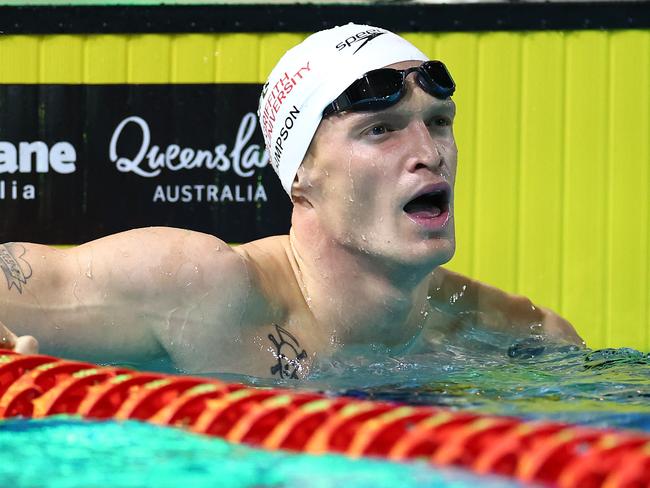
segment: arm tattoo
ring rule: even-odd
[[[26,284],[28,279],[32,276],[32,270],[31,266],[23,257],[27,252],[24,246],[20,244],[10,243],[0,246],[0,268],[3,272],[7,281],[8,291],[13,287],[17,288],[18,293],[22,294],[23,288]]]
[[[274,355],[277,360],[277,364],[274,364],[270,369],[272,376],[278,375],[282,379],[286,378],[299,379],[298,372],[302,371],[302,365],[300,361],[308,357],[305,350],[301,348],[296,338],[287,331],[278,325],[274,324],[275,329],[278,337],[272,334],[267,335],[275,348]]]

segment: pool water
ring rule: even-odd
[[[524,351],[517,357],[494,354],[469,354],[459,351],[444,359],[426,360],[416,357],[405,359],[384,359],[364,365],[346,366],[341,371],[341,364],[331,369],[340,373],[334,381],[330,370],[327,388],[320,379],[322,389],[329,389],[338,383],[340,387],[335,392],[366,399],[391,400],[417,405],[437,405],[460,409],[470,409],[492,414],[517,416],[529,419],[546,419],[600,427],[611,427],[640,430],[650,432],[650,355],[629,348],[596,350],[564,349],[529,355]]]
[[[90,422],[69,418],[54,418],[43,420],[11,420],[0,423],[0,486],[25,487],[120,487],[153,486],[283,487],[296,486],[323,487],[434,487],[514,486],[502,479],[477,478],[465,472],[433,469],[421,463],[403,464],[371,460],[353,460],[338,456],[314,456],[262,451],[172,429],[131,422]],[[601,427],[612,427],[650,431],[650,356],[632,349],[580,350],[573,347],[551,347],[534,343],[522,343],[505,350],[485,348],[446,348],[444,353],[400,357],[380,348],[369,354],[334,357],[318,365],[309,380],[279,383],[281,386],[370,399],[399,401],[411,404],[445,406],[459,410],[471,409],[487,413],[565,421]],[[220,373],[219,378],[262,386],[279,386],[275,381]]]
[[[480,478],[455,470],[435,470],[423,463],[404,464],[370,460],[354,460],[337,455],[315,456],[264,451],[230,443],[218,439],[191,434],[172,428],[163,428],[136,422],[86,422],[68,417],[54,417],[41,420],[9,420],[0,424],[0,486],[22,488],[154,487],[158,488],[188,486],[199,488],[268,488],[293,487],[326,488],[354,487],[393,488],[475,487],[477,483],[489,488],[518,486],[500,478]]]
[[[473,349],[448,347],[445,352],[432,355],[390,356],[379,350],[374,354],[337,358],[320,365],[309,380],[299,383],[285,381],[281,387],[308,389],[335,395],[344,395],[365,399],[402,402],[414,405],[444,406],[459,410],[469,409],[490,414],[519,416],[528,419],[545,419],[601,427],[612,427],[650,431],[650,355],[628,348],[593,350],[572,347],[552,347],[535,344],[521,344],[506,351],[495,349]],[[223,379],[250,383],[260,386],[274,386],[277,382],[233,375],[220,375]]]

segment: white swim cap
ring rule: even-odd
[[[405,39],[385,29],[351,23],[313,34],[284,54],[269,76],[263,88],[258,107],[258,116],[271,162],[286,192],[290,195],[293,180],[322,118],[322,113],[326,106],[338,97],[349,85],[368,71],[384,67],[397,62],[411,60],[428,60],[427,56]]]

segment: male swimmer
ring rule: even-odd
[[[0,266],[6,286],[0,287],[0,320],[19,337],[3,327],[3,346],[34,353],[39,345],[43,353],[98,362],[141,362],[167,357],[187,372],[226,372],[277,378],[304,378],[316,361],[348,348],[404,355],[438,350],[446,344],[461,345],[469,328],[478,327],[517,339],[535,337],[565,344],[583,344],[571,325],[550,310],[440,267],[451,259],[455,249],[453,194],[458,155],[453,132],[455,110],[453,81],[442,62],[432,61],[406,40],[381,28],[351,24],[315,33],[283,56],[264,85],[258,113],[271,161],[293,203],[292,226],[289,235],[269,237],[232,248],[214,236],[172,228],[148,228],[128,231],[64,250],[24,242],[0,245]]]

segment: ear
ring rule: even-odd
[[[316,162],[318,158],[319,148],[322,144],[318,143],[322,130],[323,121],[321,121],[309,145],[305,155],[298,169],[291,188],[291,199],[294,205],[299,205],[308,208],[313,208],[313,204],[316,197],[315,193],[318,185],[314,184],[318,179],[318,175],[316,169]]]
[[[310,194],[310,190],[313,186],[308,183],[310,181],[309,174],[310,172],[308,168],[310,165],[302,164],[298,169],[291,188],[291,199],[293,204],[312,208]],[[310,156],[306,155],[305,160]]]

